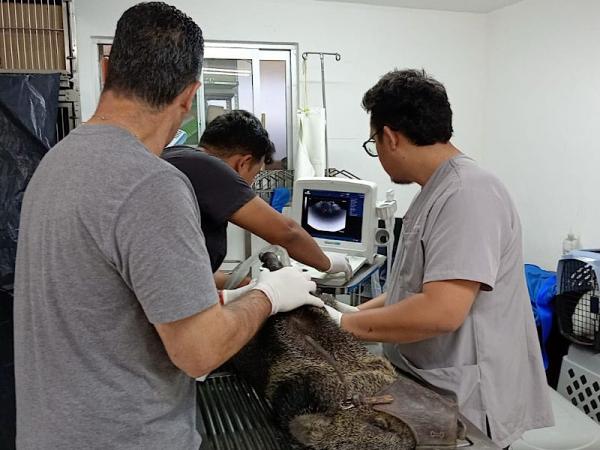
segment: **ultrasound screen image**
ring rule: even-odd
[[[308,225],[317,230],[322,231],[336,232],[344,230],[346,226],[347,206],[347,201],[336,201],[320,200],[308,207],[308,214],[307,221]]]
[[[332,191],[312,190],[304,190],[302,216],[302,227],[310,233],[314,238],[331,239],[356,242],[360,242],[362,237],[362,226],[364,202],[364,194]]]

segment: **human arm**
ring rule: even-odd
[[[165,154],[164,158],[184,173],[189,179],[194,189],[199,207],[203,217],[208,217],[215,223],[222,223],[229,221],[253,233],[272,244],[280,245],[286,249],[292,258],[324,272],[333,269],[332,273],[344,271],[348,273],[351,267],[343,261],[331,261],[322,251],[310,235],[291,219],[279,213],[258,197],[244,179],[223,161],[199,151],[187,151]]]
[[[225,284],[228,278],[228,274],[222,271],[218,270],[214,274],[215,285],[218,290],[224,289]]]
[[[235,301],[229,302],[223,306],[217,305],[191,317],[174,322],[155,325],[172,362],[187,374],[194,378],[208,373],[226,361],[237,352],[249,341],[269,315],[289,311],[305,304],[323,306],[323,301],[309,294],[317,287],[306,275],[289,266],[276,272],[262,272],[257,283],[251,291]]]
[[[383,307],[385,305],[385,301],[387,297],[387,293],[384,293],[360,305],[358,305],[358,309],[362,311]]]
[[[316,288],[306,275],[292,268],[286,268],[273,273],[262,273],[254,290],[227,308],[216,305],[218,298],[202,233],[195,199],[185,180],[170,170],[154,174],[150,174],[138,184],[126,198],[115,221],[114,236],[110,241],[116,244],[113,254],[113,263],[134,294],[148,321],[155,326],[173,363],[192,376],[221,363],[241,348],[269,315],[305,304],[322,305],[322,301],[308,294]]]
[[[367,310],[354,315],[343,315],[341,322],[343,327],[366,339],[381,340],[395,342],[411,342],[454,331],[463,323],[480,290],[490,290],[494,287],[502,254],[503,238],[506,234],[507,218],[498,199],[498,193],[493,188],[476,187],[460,189],[443,200],[431,215],[431,221],[426,224],[422,238],[409,244],[405,251],[409,252],[410,261],[406,267],[400,266],[400,273],[404,274],[404,283],[413,282],[405,291],[420,292],[405,299],[392,299],[392,303],[402,300],[396,304],[373,310]],[[422,273],[415,267],[422,264]]]
[[[479,291],[480,283],[472,281],[460,280],[447,280],[427,283],[423,286],[423,292],[409,297],[398,303],[380,308],[374,308],[346,314],[341,317],[341,327],[363,341],[407,343],[421,341],[439,335],[456,331],[464,322]]]
[[[193,316],[185,318],[175,322],[156,324],[156,329],[173,364],[179,368],[191,377],[195,378],[208,373],[218,367],[240,350],[254,335],[271,313],[271,305],[265,294],[259,291],[252,291],[238,301],[232,302],[224,306],[217,304]]]
[[[297,261],[315,268],[320,271],[326,272],[331,267],[331,262],[315,241],[298,223],[275,210],[259,197],[255,197],[233,213],[230,219],[231,222],[249,231],[270,243],[284,247],[290,256]]]
[[[214,273],[214,277],[215,283],[217,289],[220,290],[224,289],[226,283],[230,275],[222,271],[218,270],[218,271]],[[251,282],[251,278],[247,277],[236,287],[239,288],[247,285]]]

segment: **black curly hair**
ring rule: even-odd
[[[207,148],[222,158],[236,154],[251,154],[254,160],[259,161],[264,157],[264,161],[267,165],[272,163],[275,150],[274,144],[270,139],[268,133],[259,120],[252,114],[244,110],[234,110],[219,116],[209,123],[201,137],[199,145]]]
[[[445,88],[441,83],[431,77],[423,70],[395,70],[386,74],[370,89],[363,96],[362,105],[365,110],[371,114],[371,124],[374,129],[379,131],[385,126],[401,133],[414,144],[418,146],[432,145],[436,143],[447,143],[453,134],[452,121],[452,112]]]
[[[171,103],[185,88],[199,79],[202,67],[204,48],[202,31],[192,19],[174,7],[161,2],[149,2],[138,4],[126,10],[118,21],[110,55],[104,90],[110,90],[125,96],[132,96],[146,103],[153,108],[159,109]]]

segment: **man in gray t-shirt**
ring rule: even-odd
[[[362,305],[359,312],[344,314],[330,312],[344,328],[364,340],[384,342],[384,353],[395,365],[420,377],[434,386],[452,391],[457,395],[460,412],[502,447],[508,446],[528,430],[553,425],[553,419],[537,335],[524,278],[521,226],[515,207],[506,189],[498,179],[479,167],[450,143],[452,132],[452,113],[444,87],[421,71],[406,70],[387,73],[364,97],[363,106],[371,115],[371,138],[363,145],[368,154],[377,157],[393,181],[401,184],[418,183],[422,188],[404,216],[403,227],[387,293]]]
[[[197,449],[201,441],[196,428],[196,400],[194,379],[219,366],[246,344],[269,315],[307,304],[322,306],[322,302],[309,294],[316,286],[292,267],[261,275],[254,289],[224,307],[219,304],[200,223],[200,212],[188,177],[158,157],[189,110],[198,88],[203,48],[200,28],[189,18],[165,3],[144,3],[126,10],[117,26],[106,83],[96,114],[45,155],[25,193],[22,209],[16,268],[14,313],[17,410],[17,445],[19,449]]]
[[[163,436],[171,441],[186,436],[185,448],[192,448],[197,444],[185,430],[194,425],[194,381],[171,363],[152,324],[175,321],[195,314],[213,305],[217,297],[200,228],[196,203],[185,176],[152,154],[132,135],[124,129],[100,125],[83,125],[74,131],[44,158],[27,189],[22,210],[17,269],[15,321],[16,327],[16,375],[18,390],[18,427],[37,431],[19,435],[19,444],[29,449],[31,436],[45,434],[47,448],[62,448],[63,432],[77,428],[81,433],[113,435],[123,448],[134,448],[142,436]],[[155,419],[166,415],[178,418],[170,428]],[[132,430],[125,425],[129,422],[140,424],[140,429]],[[180,239],[164,239],[172,233],[177,233]]]

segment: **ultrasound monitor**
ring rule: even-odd
[[[292,214],[294,218],[317,242],[324,251],[343,253],[348,255],[363,256],[371,263],[375,252],[374,234],[377,223],[375,206],[376,198],[376,184],[366,181],[335,178],[308,178],[297,180],[294,186],[294,191],[292,207]]]

